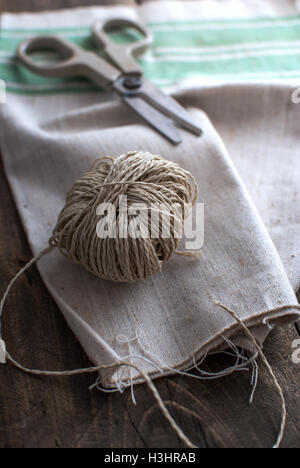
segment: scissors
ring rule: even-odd
[[[58,36],[38,36],[24,41],[19,45],[17,54],[22,64],[33,72],[47,77],[84,76],[103,88],[115,91],[125,103],[160,133],[175,144],[182,142],[182,138],[176,126],[175,122],[184,129],[197,135],[202,133],[200,126],[193,120],[188,112],[175,100],[161,91],[152,83],[143,76],[142,70],[135,59],[135,55],[144,51],[152,44],[152,34],[138,21],[121,18],[111,18],[104,21],[97,21],[92,28],[92,36],[95,44],[104,52],[106,59],[96,53],[88,51]],[[118,28],[131,28],[139,32],[143,38],[135,42],[127,44],[119,44],[110,39],[108,32]],[[48,49],[60,53],[62,59],[57,63],[50,65],[34,61],[30,53]]]

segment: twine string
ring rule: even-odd
[[[281,387],[276,376],[263,351],[256,338],[245,324],[238,316],[236,313],[224,305],[219,301],[215,301],[215,304],[220,307],[231,315],[240,325],[250,340],[255,345],[260,356],[268,370],[271,376],[275,386],[278,391],[281,401],[282,413],[280,429],[277,439],[273,447],[275,449],[279,448],[282,442],[286,424],[287,415],[285,398]],[[277,308],[272,310],[272,312],[284,310],[289,309],[295,309],[300,310],[300,305],[287,305],[285,306],[281,306]]]

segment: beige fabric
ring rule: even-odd
[[[266,110],[256,113],[263,87],[243,86],[225,86],[191,90],[184,86],[176,95],[204,129],[203,136],[198,138],[183,131],[185,141],[175,148],[142,122],[124,106],[106,94],[70,94],[33,97],[9,94],[1,115],[1,146],[5,167],[28,238],[35,254],[46,246],[68,191],[76,179],[82,176],[96,159],[105,154],[116,155],[132,150],[149,151],[175,161],[195,176],[199,189],[198,201],[205,203],[205,240],[202,259],[174,257],[164,265],[162,272],[145,281],[131,284],[117,284],[96,278],[55,251],[40,261],[39,268],[45,282],[69,324],[89,356],[97,364],[108,364],[128,356],[152,376],[159,376],[170,372],[170,368],[184,369],[205,353],[224,345],[223,335],[227,335],[235,342],[251,349],[250,343],[239,332],[239,327],[234,318],[218,307],[214,301],[219,301],[237,313],[251,328],[262,343],[273,323],[286,323],[296,318],[299,313],[290,309],[286,311],[281,306],[298,303],[277,251],[253,203],[222,142],[202,108],[208,112],[230,149],[244,178],[267,222],[273,217],[262,210],[271,203],[275,192],[270,187],[276,181],[281,183],[283,174],[280,156],[284,143],[272,130],[272,125],[280,125],[274,112],[267,122],[265,113],[272,109],[274,95],[278,106],[288,96],[289,88],[272,87],[264,100]],[[295,288],[299,275],[299,264],[289,262],[290,251],[284,229],[276,231],[275,226],[272,232]],[[130,369],[116,372],[102,372],[101,377],[104,386],[115,386],[130,380]],[[79,9],[67,15],[70,23],[84,19],[92,24],[103,10],[86,9],[82,15]],[[26,21],[44,26],[50,21],[46,13],[35,16],[26,15]],[[241,115],[240,107],[245,101],[250,114]],[[254,190],[261,178],[268,190]],[[296,248],[295,233],[289,231],[293,252]],[[18,17],[9,16],[8,24],[18,26]],[[255,154],[260,158],[260,173],[253,159]],[[290,147],[291,164],[295,161],[295,153]],[[148,6],[141,11],[144,18],[150,10]],[[284,198],[284,210],[288,207],[288,196]],[[296,142],[296,120],[292,132]],[[158,373],[157,364],[164,369],[164,373]],[[289,171],[284,173],[288,178],[293,174]],[[56,19],[57,26],[61,17],[58,13]]]
[[[279,253],[290,281],[295,291],[300,289],[300,191],[299,126],[300,104],[292,104],[291,95],[297,86],[293,83],[286,84],[228,85],[202,90],[199,103],[212,120],[224,141],[237,168],[264,222]]]

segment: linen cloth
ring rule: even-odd
[[[131,150],[152,151],[177,162],[195,176],[199,186],[199,201],[205,203],[205,239],[202,259],[174,257],[164,266],[162,272],[143,282],[116,284],[96,278],[55,251],[38,262],[41,275],[72,329],[93,362],[98,365],[110,364],[128,356],[153,377],[188,367],[206,352],[214,351],[224,345],[223,335],[251,351],[252,345],[244,337],[234,319],[214,303],[219,301],[236,312],[248,325],[262,344],[273,324],[288,323],[300,316],[296,310],[275,310],[283,306],[297,303],[294,292],[299,286],[300,257],[299,236],[300,211],[299,197],[298,122],[299,106],[291,102],[291,95],[300,80],[300,57],[299,52],[300,22],[295,1],[208,1],[197,2],[154,2],[138,7],[85,8],[35,14],[1,15],[0,77],[6,81],[7,103],[1,106],[0,128],[1,148],[6,172],[34,255],[46,246],[67,192],[75,180],[88,170],[95,159],[105,154],[118,155]],[[203,127],[203,136],[199,138],[182,131],[184,142],[176,148],[160,136],[113,96],[78,78],[50,80],[33,75],[19,64],[14,57],[16,45],[25,37],[43,33],[57,33],[91,49],[90,28],[96,20],[114,14],[141,19],[152,29],[154,36],[153,48],[139,60],[146,75],[177,98]],[[100,372],[104,387],[113,387],[136,379],[136,373],[127,369]],[[209,117],[223,138],[238,169],[238,173]],[[158,362],[164,373],[157,372]]]

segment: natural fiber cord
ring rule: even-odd
[[[168,260],[176,250],[181,239],[181,234],[186,211],[186,204],[194,204],[197,194],[197,184],[193,176],[177,164],[150,153],[140,152],[130,152],[116,158],[104,157],[96,161],[89,172],[75,182],[67,196],[66,203],[59,216],[50,244],[59,248],[62,253],[75,262],[81,264],[89,271],[103,279],[119,282],[130,282],[141,279],[145,279],[152,274],[160,272],[162,264]],[[158,231],[157,236],[151,238],[147,230],[151,222],[150,215],[154,211],[161,218],[169,218],[170,236],[163,236],[163,226],[156,226]],[[139,218],[141,225],[137,225],[135,213],[130,214],[130,208],[141,203],[144,209]],[[105,228],[109,234],[106,238],[97,236],[97,231]],[[110,214],[104,218],[101,226],[101,216],[106,207]],[[120,201],[124,200],[126,195],[126,205],[123,216]],[[97,208],[101,205],[103,209],[101,213]],[[115,224],[114,213],[118,218]]]

